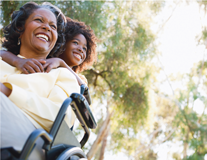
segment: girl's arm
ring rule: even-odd
[[[5,51],[1,50],[0,53],[1,58],[2,56],[2,60],[15,67],[21,71],[26,74],[40,72],[44,72],[44,69],[47,73],[48,72],[52,69],[60,67],[62,67],[66,68],[74,74],[79,84],[79,85],[86,84],[87,86],[87,81],[85,78],[81,77],[81,78],[65,63],[62,59],[58,58],[51,58],[44,60],[28,59],[24,59],[17,56],[8,51]]]
[[[86,84],[87,86],[87,81],[85,77],[80,75],[79,75],[72,70],[73,69],[69,67],[65,62],[65,61],[59,58],[51,58],[47,59],[45,64],[43,66],[46,72],[49,72],[51,69],[59,67],[63,67],[68,69],[68,70],[74,74],[79,84],[79,85]]]
[[[43,64],[47,63],[46,62],[45,60],[27,59],[24,59],[17,56],[8,51],[1,50],[0,53],[1,58],[2,56],[2,60],[15,67],[21,71],[26,74],[40,72],[44,72]]]

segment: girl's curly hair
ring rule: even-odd
[[[96,43],[97,39],[92,29],[83,22],[82,22],[75,20],[70,19],[72,18],[66,17],[67,22],[66,27],[65,37],[66,41],[65,45],[66,45],[68,41],[73,40],[73,39],[76,35],[81,34],[85,37],[87,42],[87,46],[86,59],[79,65],[72,68],[76,73],[81,72],[85,70],[94,63],[95,60],[96,62],[97,56],[96,47]]]
[[[54,14],[57,19],[57,28],[58,38],[56,43],[54,47],[48,56],[49,57],[56,57],[62,53],[63,51],[63,47],[65,44],[65,34],[64,36],[66,19],[65,17],[59,8],[58,8],[50,3],[46,2],[41,5],[36,4],[38,3],[31,2],[29,2],[25,4],[18,10],[20,11],[14,11],[12,15],[12,22],[4,28],[3,32],[5,38],[2,45],[4,47],[9,51],[16,55],[18,55],[20,51],[20,45],[17,45],[18,41],[18,39],[23,32],[24,32],[25,28],[24,29],[25,23],[26,21],[31,14],[36,10],[40,8],[45,8],[49,10],[54,13]]]

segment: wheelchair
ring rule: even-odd
[[[35,146],[35,143],[39,137],[44,141],[42,148],[45,153],[45,160],[87,160],[86,156],[81,148],[85,145],[90,135],[90,129],[95,129],[97,125],[89,106],[91,104],[91,100],[87,85],[81,85],[80,94],[76,93],[72,93],[63,103],[59,111],[51,129],[49,133],[42,129],[37,129],[32,132],[25,143],[22,151],[16,151],[13,147],[1,148],[1,160],[28,160],[29,157]],[[84,131],[84,134],[80,142],[76,138],[71,129],[67,129],[68,127],[64,121],[64,118],[66,114],[67,108],[71,106]],[[65,134],[67,136],[65,139]]]

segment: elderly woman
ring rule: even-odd
[[[59,68],[51,70],[49,73],[21,74],[21,71],[1,60],[0,62],[1,68],[0,76],[1,116],[1,147],[8,147],[13,146],[16,150],[21,150],[29,134],[37,128],[42,128],[49,131],[62,103],[71,93],[80,91],[80,88],[74,75],[66,68]],[[12,17],[12,22],[4,29],[5,39],[3,46],[8,50],[22,58],[26,59],[31,58],[38,60],[40,59],[44,59],[48,56],[54,57],[58,55],[64,44],[64,28],[65,18],[61,11],[55,7],[48,4],[40,6],[33,2],[29,2],[22,6],[19,11],[15,12]],[[66,116],[66,124],[70,127],[74,124],[75,116],[71,109],[69,109]],[[41,159],[36,157],[32,159]]]

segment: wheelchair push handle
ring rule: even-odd
[[[89,105],[91,105],[91,99],[88,87],[84,84],[82,84],[80,90],[80,94],[84,95],[84,96],[88,102]]]

